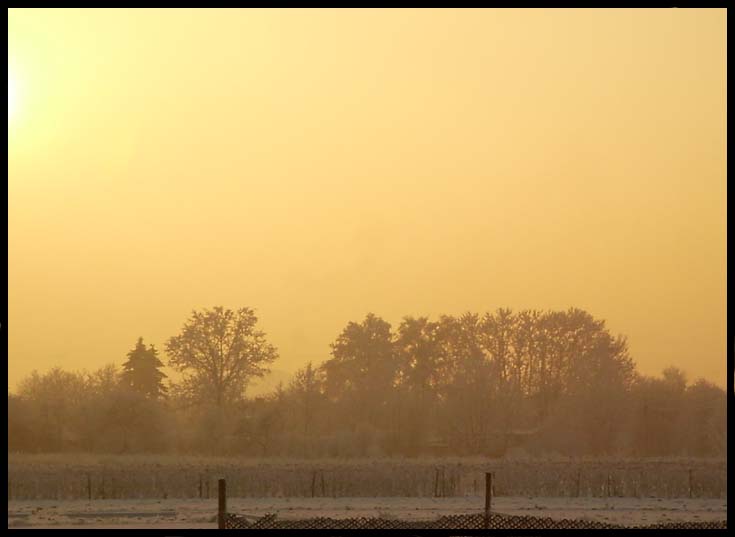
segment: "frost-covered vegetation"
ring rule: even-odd
[[[97,499],[172,498],[216,498],[218,477],[226,477],[229,497],[430,497],[479,496],[484,494],[484,472],[495,472],[494,483],[495,495],[502,496],[596,497],[635,497],[724,498],[727,493],[725,460],[676,458],[658,459],[524,459],[494,460],[474,458],[451,458],[319,460],[153,456],[105,456],[60,454],[56,455],[10,455],[8,464],[10,496],[15,499]]]

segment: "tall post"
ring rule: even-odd
[[[485,474],[485,528],[488,529],[489,525],[491,509],[492,495],[492,489],[493,473],[487,471]]]
[[[645,476],[643,470],[641,470],[640,475],[640,494],[642,498],[643,496],[646,483],[645,480]]]
[[[225,529],[226,510],[226,483],[225,479],[219,479],[218,484],[218,529]]]
[[[689,469],[688,473],[689,481],[688,485],[689,491],[689,498],[692,498],[693,494],[692,495],[693,482],[692,469]]]

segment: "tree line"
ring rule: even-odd
[[[91,373],[53,369],[45,374],[31,373],[8,398],[8,451],[43,452],[83,451],[112,453],[163,452],[266,456],[368,456],[473,455],[502,456],[512,452],[535,454],[660,456],[665,455],[720,456],[726,452],[726,400],[724,390],[702,379],[690,384],[682,372],[670,366],[657,378],[637,373],[624,336],[613,336],[602,321],[579,309],[549,311],[500,309],[488,314],[441,315],[435,322],[426,317],[404,317],[397,328],[372,313],[359,322],[349,322],[331,345],[331,355],[320,364],[307,363],[287,385],[281,384],[268,396],[248,397],[247,383],[266,374],[279,353],[258,327],[253,309],[231,310],[217,307],[193,312],[178,334],[165,341],[167,364],[176,374],[176,381],[165,376],[158,349],[139,338],[120,369],[111,364]]]

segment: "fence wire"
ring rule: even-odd
[[[299,520],[278,519],[275,514],[268,514],[255,520],[228,513],[225,519],[225,529],[318,529],[322,530],[363,529],[379,530],[400,529],[531,529],[535,530],[552,529],[623,529],[627,528],[646,529],[727,529],[727,521],[693,522],[682,522],[664,523],[642,526],[625,526],[580,519],[554,519],[547,517],[519,516],[494,513],[487,520],[483,514],[467,514],[443,516],[433,521],[407,520],[363,517],[338,519],[323,517]]]

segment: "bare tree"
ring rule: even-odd
[[[220,409],[227,403],[242,396],[247,382],[251,377],[261,377],[268,372],[267,366],[278,357],[277,349],[266,341],[265,333],[256,329],[257,319],[252,309],[244,308],[234,311],[220,307],[200,311],[195,311],[184,326],[180,335],[170,338],[166,344],[166,351],[170,358],[168,364],[185,375],[182,384],[186,393],[200,402],[211,401]]]

